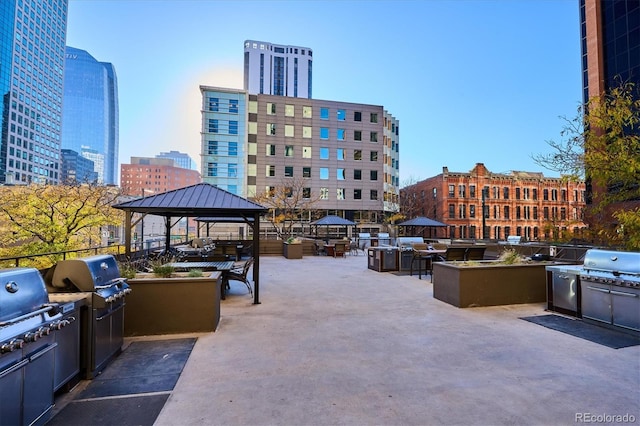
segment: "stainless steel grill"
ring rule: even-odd
[[[580,277],[582,300],[582,317],[588,319],[640,332],[640,253],[634,252],[624,252],[593,249],[587,251]]]
[[[83,258],[71,259],[58,262],[53,271],[49,289],[51,301],[68,302],[77,298],[79,294],[83,295],[87,308],[82,311],[81,316],[83,324],[80,347],[81,369],[83,378],[92,379],[102,371],[114,357],[120,353],[123,342],[125,296],[131,291],[125,279],[121,277],[116,260],[112,255],[99,255]]]
[[[37,269],[29,268],[0,269],[0,387],[1,391],[0,406],[0,423],[17,425],[38,423],[42,424],[49,420],[54,400],[53,380],[54,376],[54,354],[56,346],[55,334],[69,323],[60,314],[58,305],[49,302],[44,280]]]

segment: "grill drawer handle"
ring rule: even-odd
[[[588,286],[588,289],[600,292],[606,293],[610,293],[610,291],[606,289],[598,288],[590,286]]]
[[[639,297],[638,294],[634,294],[630,293],[616,291],[612,290],[611,293],[612,294],[621,296],[630,297],[634,298]]]
[[[13,372],[18,370],[25,366],[25,365],[29,363],[29,359],[23,359],[23,360],[14,365],[6,370],[0,371],[0,379],[12,373]]]
[[[123,304],[119,306],[115,309],[109,312],[105,315],[96,318],[96,321],[101,321],[117,312],[118,311],[124,308],[125,304],[123,302]]]
[[[11,319],[3,322],[0,322],[0,327],[16,323],[25,319],[27,319],[39,314],[47,312],[53,309],[54,307],[53,305],[49,305],[42,308],[28,313]]]

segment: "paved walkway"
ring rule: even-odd
[[[375,272],[366,268],[367,257],[361,255],[339,259],[315,256],[293,261],[280,257],[261,257],[261,305],[253,305],[242,283],[233,283],[232,293],[222,304],[222,317],[218,331],[200,337],[174,390],[155,423],[159,425],[541,425],[576,423],[576,416],[630,414],[640,423],[640,346],[613,349],[526,322],[519,317],[547,314],[542,304],[466,309],[459,309],[434,299],[429,279]]]

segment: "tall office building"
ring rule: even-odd
[[[83,155],[83,147],[87,147],[104,156],[104,169],[99,171],[99,183],[117,185],[119,139],[118,92],[116,72],[112,64],[98,61],[86,51],[67,46],[65,57],[63,123],[62,128],[62,148],[73,150]]]
[[[60,179],[60,161],[63,93],[63,74],[66,37],[68,0],[1,0],[0,5],[0,92],[4,99],[0,106],[1,127],[0,156],[0,183],[28,184],[32,182],[45,183],[58,183]]]
[[[188,154],[172,150],[168,152],[162,152],[155,157],[158,158],[164,158],[173,159],[176,167],[180,167],[186,169],[197,170],[197,165]]]
[[[246,40],[244,44],[244,89],[250,94],[264,94],[280,96],[308,98],[312,98],[312,52],[311,48],[274,44],[260,41]]]
[[[73,183],[75,182],[95,184],[98,180],[98,174],[95,170],[93,161],[72,150],[61,149],[61,183]]]

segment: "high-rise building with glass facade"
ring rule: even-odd
[[[193,170],[197,170],[197,165],[193,160],[188,154],[177,151],[172,150],[168,152],[162,152],[155,157],[158,158],[164,158],[173,159],[175,163],[176,167],[178,167]]]
[[[60,177],[64,55],[66,39],[68,0],[1,0],[0,5],[0,92],[4,98],[1,104],[0,183],[28,184],[32,182],[43,183],[59,183]]]
[[[104,160],[103,170],[97,170],[99,175],[98,182],[106,184],[117,184],[119,139],[118,90],[116,73],[113,64],[98,61],[86,51],[72,47],[67,46],[65,57],[64,92],[63,122],[62,129],[62,148],[73,150],[83,155],[83,147],[86,152],[94,151],[103,156]]]
[[[312,71],[313,53],[310,48],[275,44],[260,41],[246,40],[244,44],[244,89],[250,94],[265,94],[291,97],[312,98]]]

